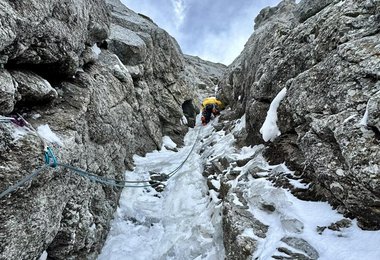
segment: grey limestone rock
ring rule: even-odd
[[[49,82],[38,75],[32,72],[28,71],[11,71],[12,76],[17,83],[17,91],[21,97],[20,101],[27,102],[39,102],[50,101],[58,97],[57,91],[51,86]]]
[[[281,241],[294,248],[305,253],[307,257],[304,258],[306,259],[318,259],[319,257],[319,253],[305,240],[301,238],[293,237],[285,237],[281,239]],[[290,256],[292,255],[291,253]]]
[[[380,229],[379,204],[380,198],[379,187],[379,112],[378,99],[380,86],[379,79],[380,63],[379,52],[380,4],[378,0],[310,1],[304,0],[297,5],[292,1],[282,1],[277,7],[266,9],[256,18],[257,26],[241,54],[228,68],[228,74],[222,79],[220,95],[235,110],[236,117],[246,114],[248,135],[245,141],[250,144],[264,143],[259,132],[264,121],[270,103],[281,89],[287,87],[287,95],[278,108],[278,124],[282,135],[272,143],[266,153],[269,161],[285,161],[294,170],[312,182],[312,190],[315,199],[327,200],[342,212],[352,217],[358,217],[360,227],[371,229]],[[361,123],[367,110],[367,123]]]
[[[1,70],[0,73],[0,113],[3,114],[7,114],[13,111],[15,102],[16,93],[16,89],[17,83],[14,82],[10,73],[6,70]]]
[[[122,27],[118,25],[112,24],[111,27],[111,34],[108,41],[108,49],[114,53],[119,57],[123,64],[132,66],[135,65],[142,64],[146,58],[147,53],[146,46],[145,42],[134,32],[126,28]]]
[[[101,0],[58,1],[54,0],[34,1],[0,1],[1,36],[0,55],[9,57],[0,73],[0,113],[21,113],[28,122],[36,128],[47,123],[62,141],[62,146],[42,140],[33,130],[7,122],[0,122],[0,192],[44,164],[44,142],[51,147],[60,163],[71,165],[98,175],[122,180],[126,169],[133,169],[133,154],[143,155],[147,152],[161,148],[162,135],[169,135],[179,146],[188,127],[180,123],[185,113],[182,105],[186,102],[196,102],[195,86],[189,84],[183,73],[185,64],[183,54],[173,38],[148,19],[131,11],[116,0],[106,3]],[[91,182],[64,167],[44,169],[34,180],[0,201],[0,259],[36,259],[46,250],[49,257],[56,259],[96,259],[109,230],[109,225],[117,205],[121,189]],[[117,41],[125,49],[119,51],[112,47],[112,41]],[[127,31],[136,38],[136,42],[120,34]],[[199,80],[195,74],[188,77]],[[96,41],[101,50],[94,47]],[[109,39],[109,27],[112,31]],[[13,110],[16,103],[17,111]]]
[[[186,64],[184,74],[185,72],[186,77],[190,84],[197,86],[198,90],[198,94],[200,98],[204,98],[211,93],[213,93],[215,88],[218,84],[219,80],[223,75],[228,67],[222,64],[205,61],[195,56],[185,55]]]
[[[300,22],[302,22],[315,15],[316,14],[328,5],[334,2],[334,0],[321,0],[317,1],[309,0],[302,0],[297,6],[296,11],[295,11],[298,18]]]
[[[33,0],[23,1],[7,1],[3,0],[0,4],[1,8],[2,30],[1,28],[2,42],[0,48],[0,54],[8,55],[8,66],[19,66],[23,64],[30,69],[42,71],[46,75],[57,75],[72,76],[79,65],[79,58],[82,52],[85,48],[85,43],[92,45],[95,42],[106,38],[108,34],[109,16],[103,0],[99,0],[91,1],[87,0],[73,1],[37,1]]]
[[[273,7],[267,7],[261,10],[260,12],[254,20],[255,24],[254,28],[255,30],[267,23],[271,22],[273,20],[284,20],[291,19],[291,17],[287,16],[288,13],[292,11],[296,5],[295,0],[282,0],[277,6]]]
[[[224,241],[224,245],[226,252],[226,259],[251,259],[253,254],[257,248],[257,240],[245,233],[248,229],[256,236],[260,238],[265,238],[268,230],[268,226],[262,223],[254,217],[252,213],[245,207],[234,203],[234,197],[237,195],[233,195],[234,191],[233,189],[229,189],[223,200],[223,213],[222,220]],[[247,203],[243,197],[239,195],[239,201],[246,205]]]

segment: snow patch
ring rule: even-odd
[[[173,149],[177,147],[177,144],[173,142],[171,138],[168,136],[164,136],[162,139],[162,146],[170,149]]]
[[[100,53],[101,53],[101,49],[98,47],[96,43],[91,47],[91,49],[94,54],[96,58],[97,60]]]
[[[25,127],[21,127],[15,126],[17,127],[13,127],[12,137],[14,141],[16,141],[20,139],[31,131],[27,130],[29,129]]]
[[[51,130],[48,124],[46,124],[38,127],[37,130],[38,135],[45,140],[53,144],[56,144],[62,147],[64,146],[64,145],[60,138],[53,132]]]
[[[238,206],[242,206],[243,207],[244,206],[240,201],[236,194],[234,193],[232,193],[233,199],[233,203]]]
[[[212,178],[211,183],[218,191],[220,188],[220,181],[218,180],[213,179]]]
[[[362,118],[359,123],[359,125],[366,126],[367,126],[368,118],[368,105],[367,103],[366,110],[363,117]]]
[[[32,119],[37,120],[35,119],[41,118],[41,115],[38,113],[32,115]]]
[[[187,118],[183,115],[180,121],[181,124],[182,125],[187,125],[188,123],[188,122]]]
[[[235,128],[234,126],[233,132],[239,132],[245,128],[246,126],[246,114],[244,114],[241,118],[236,121]]]
[[[46,260],[48,256],[48,253],[45,251],[44,251],[38,260]]]
[[[265,120],[263,125],[260,130],[261,135],[262,133],[263,140],[267,142],[269,140],[273,142],[275,138],[281,135],[281,133],[277,125],[277,118],[278,120],[277,112],[277,108],[278,108],[280,103],[286,95],[287,89],[283,88],[277,95],[271,103]]]
[[[351,120],[357,116],[355,115],[356,114],[352,115],[347,118],[343,121],[343,125],[344,124],[350,121]]]
[[[216,97],[217,93],[218,89],[219,89],[218,85],[215,85],[214,89],[215,95]]]
[[[289,183],[295,188],[304,189],[308,189],[310,185],[311,184],[305,184],[300,182],[299,180],[289,179]]]
[[[202,175],[203,169],[203,161],[198,153],[201,147],[198,137],[198,130],[201,138],[212,133],[213,127],[200,127],[191,128],[185,138],[185,146],[175,152],[164,149],[146,154],[145,157],[134,156],[134,162],[136,166],[133,172],[127,172],[125,176],[127,180],[148,178],[150,171],[167,173],[178,167],[188,155],[194,143],[197,142],[193,152],[187,161],[172,178],[170,178],[164,191],[158,194],[153,188],[137,189],[125,188],[122,193],[118,208],[111,226],[110,232],[104,247],[98,259],[102,260],[131,259],[201,259],[216,260],[224,258],[224,252],[221,223],[221,211],[220,200],[216,191],[209,191],[205,180]],[[164,142],[170,142],[166,137]]]
[[[119,64],[114,65],[114,69],[118,72],[122,74],[129,73],[129,71],[125,66],[120,60],[118,56],[115,53],[114,56],[116,59],[118,63]]]

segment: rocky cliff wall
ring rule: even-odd
[[[10,116],[19,113],[35,128],[47,123],[63,144],[45,142],[54,150],[59,161],[111,178],[123,179],[123,171],[133,168],[131,156],[160,148],[162,135],[169,135],[179,144],[188,127],[180,121],[184,115],[183,106],[186,102],[188,120],[195,116],[194,104],[197,98],[193,82],[199,81],[198,75],[185,73],[185,67],[189,66],[175,40],[146,17],[133,12],[116,0],[107,2],[100,0],[57,1],[53,0],[35,1],[14,1],[0,0],[0,64],[0,114]],[[0,200],[0,259],[37,259],[45,249],[51,259],[95,259],[105,239],[121,190],[93,183],[59,167],[45,170],[29,184]],[[44,164],[43,142],[36,132],[28,127],[1,120],[0,125],[0,190],[2,191],[39,167]]]
[[[380,95],[379,73],[380,69],[380,0],[341,0],[315,1],[303,0],[298,4],[290,0],[284,0],[276,7],[263,9],[255,20],[255,31],[248,41],[242,53],[228,69],[229,73],[223,79],[219,95],[232,106],[235,119],[246,113],[247,132],[246,144],[264,143],[259,130],[263,124],[271,101],[283,88],[287,88],[287,95],[278,108],[278,125],[282,135],[269,144],[266,155],[272,163],[280,163],[284,162],[310,182],[313,196],[308,198],[327,200],[348,216],[358,218],[360,226],[367,229],[380,229],[380,155],[379,151],[380,133],[379,101]]]

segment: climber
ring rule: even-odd
[[[223,103],[219,100],[214,97],[211,97],[204,99],[202,103],[202,118],[201,116],[202,125],[206,125],[211,119],[211,115],[216,116],[220,114],[220,112],[224,107]]]

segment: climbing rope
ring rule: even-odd
[[[46,165],[46,164],[41,167],[37,169],[32,173],[29,175],[25,177],[21,180],[15,184],[11,186],[6,190],[0,194],[0,199],[4,197],[10,193],[11,193],[23,185],[27,182],[33,179],[34,178],[45,169],[49,167],[49,165]]]
[[[137,180],[131,181],[119,180],[111,178],[104,177],[96,175],[82,169],[66,164],[59,163],[53,152],[51,148],[45,145],[44,150],[45,165],[39,168],[29,175],[10,187],[6,190],[0,194],[0,199],[11,193],[24,184],[34,178],[41,172],[45,169],[49,167],[56,168],[57,166],[68,169],[75,174],[88,179],[91,181],[99,183],[110,186],[122,188],[134,188],[155,187],[163,185],[160,181],[150,180]],[[180,170],[189,158],[193,151],[199,139],[200,127],[197,132],[197,136],[195,141],[186,157],[182,163],[175,169],[166,175],[168,179]]]
[[[120,180],[99,176],[70,165],[58,163],[58,166],[71,170],[74,173],[82,177],[84,177],[92,181],[110,186],[118,187],[122,188],[126,187],[133,188],[152,187],[158,184],[144,184],[142,183],[147,183],[151,181],[152,180],[140,181],[128,181]],[[126,183],[136,183],[136,184],[140,183],[143,185],[126,185]],[[124,183],[122,184],[119,183]]]
[[[99,176],[70,165],[58,163],[57,165],[70,170],[76,174],[83,177],[87,178],[91,181],[97,182],[103,184],[111,186],[123,188],[126,187],[131,188],[135,188],[152,187],[157,186],[161,184],[161,182],[155,182],[152,180],[141,180],[137,181],[137,180],[132,181],[120,180]],[[167,175],[169,179],[171,177],[180,170],[189,158],[193,151],[198,141],[199,137],[200,127],[197,132],[197,136],[189,152],[186,157],[178,167],[169,173]],[[146,184],[150,182],[154,182],[154,183]],[[141,185],[135,185],[139,183]]]
[[[197,144],[199,137],[200,129],[202,128],[198,128],[197,133],[196,139],[193,144],[191,149],[190,150],[190,151],[185,159],[178,167],[168,174],[169,179],[171,177],[181,169],[186,162],[190,156],[194,149],[196,144]]]

